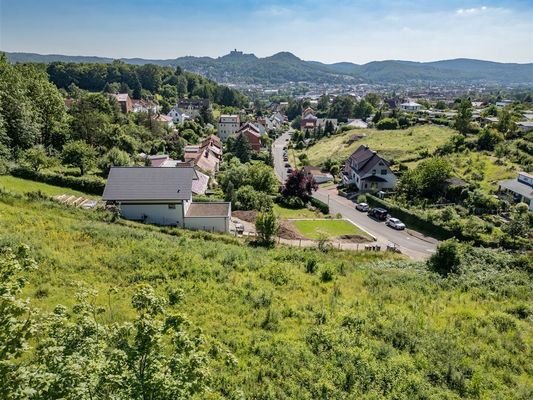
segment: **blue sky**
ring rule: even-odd
[[[396,59],[423,61],[463,57],[510,62],[533,62],[533,0],[499,1],[364,0],[360,1],[336,0],[269,1],[247,0],[205,0],[0,0],[0,50],[116,57],[170,58],[187,55],[219,57],[234,48],[263,57],[282,51],[290,51],[303,59],[327,62],[347,61],[362,63],[375,60]]]

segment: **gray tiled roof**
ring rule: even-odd
[[[191,198],[192,194],[192,179],[198,179],[195,169],[191,167],[161,168],[153,167],[113,167],[110,171],[103,196],[103,200],[110,201],[123,201],[127,200],[134,201],[180,200],[187,200]]]
[[[520,182],[516,179],[511,179],[507,180],[499,181],[498,183],[500,187],[511,191],[525,197],[529,199],[533,199],[533,188],[524,183]]]
[[[231,203],[227,202],[200,202],[194,203],[193,201],[190,205],[187,211],[186,217],[229,217],[231,208]]]

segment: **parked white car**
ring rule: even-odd
[[[368,212],[369,208],[369,205],[366,203],[359,203],[356,205],[356,209],[363,212]]]
[[[398,219],[396,218],[390,218],[386,220],[386,225],[394,229],[399,230],[403,230],[406,228],[405,224]]]

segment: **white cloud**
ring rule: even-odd
[[[457,10],[456,9],[456,14],[462,16],[466,16],[479,14],[484,12],[488,10],[488,7],[484,6],[480,6],[482,7],[466,8],[461,8]]]

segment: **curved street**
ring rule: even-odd
[[[331,214],[334,215],[338,213],[375,238],[378,244],[385,248],[388,245],[396,245],[401,251],[404,254],[415,260],[424,260],[434,253],[439,242],[434,238],[425,236],[418,232],[408,229],[404,231],[396,231],[384,224],[368,217],[366,213],[360,212],[355,209],[355,202],[338,195],[336,187],[331,187],[322,187],[312,196],[318,199],[329,205]],[[275,140],[272,146],[272,150],[275,174],[282,183],[286,180],[287,174],[283,159],[283,148],[288,144],[287,139],[290,139],[291,131],[288,131]]]

